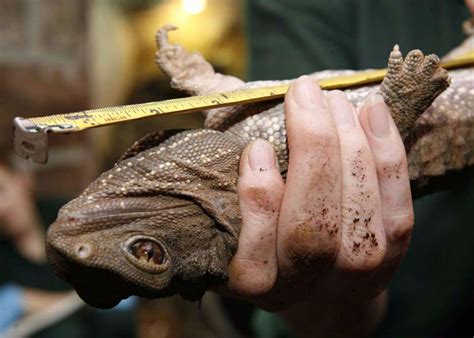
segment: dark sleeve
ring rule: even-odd
[[[318,70],[332,68],[336,65],[341,68],[352,68],[356,67],[353,43],[355,38],[354,29],[355,21],[352,12],[352,1],[339,1],[325,0],[315,1],[293,0],[274,1],[260,0],[247,1],[247,21],[249,52],[249,76],[250,80],[259,79],[275,79],[292,78]]]
[[[325,69],[348,69],[381,68],[386,66],[388,55],[394,44],[399,44],[403,52],[418,48],[427,53],[435,53],[441,56],[460,43],[464,38],[461,27],[463,21],[470,16],[463,0],[293,0],[270,1],[264,0],[251,0],[246,4],[249,57],[248,79],[252,80],[293,78],[305,74]]]

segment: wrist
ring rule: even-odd
[[[287,310],[277,314],[287,323],[298,338],[336,337],[367,337],[375,330],[382,319],[385,312],[387,297],[386,291],[371,299],[355,301],[343,300],[319,302],[311,301],[306,301],[296,304]]]

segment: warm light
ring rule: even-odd
[[[207,5],[207,0],[182,0],[181,3],[182,3],[182,7],[185,12],[189,14],[194,14],[192,15],[198,14],[204,11]]]

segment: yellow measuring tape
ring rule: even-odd
[[[221,107],[283,98],[288,89],[289,84],[280,85],[205,95],[130,105],[93,109],[70,113],[31,118],[24,118],[18,117],[14,119],[15,137],[15,150],[18,155],[25,158],[31,158],[38,163],[47,163],[47,134],[68,133],[81,131],[87,129],[165,114],[176,114],[211,109]],[[345,76],[339,76],[318,81],[321,88],[326,90],[335,89],[344,89],[381,82],[386,73],[386,69],[365,71]],[[442,63],[443,68],[449,69],[474,65],[474,51],[454,60]]]

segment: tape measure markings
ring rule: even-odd
[[[15,136],[15,151],[24,158],[32,157],[35,162],[45,163],[47,159],[47,133],[66,133],[75,132],[87,129],[159,115],[168,114],[176,114],[222,107],[283,98],[289,87],[289,81],[287,84],[239,90],[234,91],[151,102],[120,106],[99,108],[70,113],[30,118],[14,118]],[[326,90],[335,89],[344,89],[381,82],[387,71],[386,69],[363,71],[347,75],[324,79],[317,81],[321,88]],[[450,69],[474,65],[474,50],[464,55],[441,64],[445,69]]]

